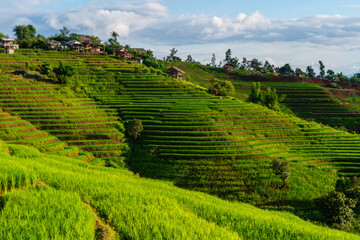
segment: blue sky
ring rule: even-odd
[[[272,1],[264,0],[225,0],[221,1],[209,0],[67,0],[2,0],[0,11],[0,32],[12,35],[12,28],[18,24],[33,24],[40,34],[47,36],[58,33],[60,28],[66,26],[73,32],[96,35],[105,40],[109,39],[111,30],[120,33],[120,42],[135,47],[153,48],[156,57],[161,58],[167,56],[172,46],[176,48],[180,57],[185,58],[190,53],[194,59],[204,63],[208,63],[215,52],[218,62],[222,60],[227,49],[231,49],[234,56],[241,58],[245,57],[249,59],[256,58],[262,61],[268,60],[278,66],[290,63],[293,68],[298,67],[305,69],[309,64],[318,69],[317,61],[321,60],[325,63],[325,67],[333,69],[337,72],[354,73],[360,71],[360,61],[357,56],[360,52],[360,2],[352,0],[335,1],[331,0],[276,0]]]

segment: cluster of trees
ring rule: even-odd
[[[61,60],[58,67],[54,67],[49,63],[45,63],[41,66],[40,71],[43,74],[51,77],[54,76],[56,77],[58,81],[62,84],[66,84],[67,82],[68,77],[71,77],[75,75],[76,74],[75,70],[72,66],[68,65],[65,65]]]
[[[330,226],[343,230],[351,230],[353,226],[352,225],[354,218],[354,216],[360,214],[360,178],[355,177],[351,178],[347,177],[341,177],[336,183],[335,190],[314,200],[319,210],[322,214],[326,223]]]
[[[285,99],[285,95],[282,95],[278,96],[276,90],[277,89],[272,89],[268,87],[264,92],[261,88],[261,83],[259,82],[252,82],[251,92],[247,100],[249,102],[255,103],[256,104],[260,104],[276,111],[280,111],[280,107],[279,103],[283,101]]]
[[[287,63],[280,67],[276,67],[267,60],[263,63],[256,58],[249,60],[244,56],[241,61],[238,57],[233,57],[232,54],[231,49],[228,49],[225,54],[225,57],[217,66],[216,61],[216,56],[214,52],[210,61],[209,66],[217,67],[221,67],[225,64],[231,65],[235,70],[241,70],[258,72],[265,73],[274,73],[290,75],[305,76],[309,77],[314,78],[316,75],[315,71],[311,65],[307,66],[305,72],[299,68],[293,69],[289,63]],[[339,78],[333,70],[329,69],[325,72],[325,66],[322,61],[319,61],[319,75],[323,78],[331,78],[335,77]]]
[[[235,89],[231,81],[226,80],[224,81],[214,78],[211,82],[208,91],[208,93],[220,96],[235,96]]]

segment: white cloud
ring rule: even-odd
[[[63,10],[44,10],[48,4],[56,3],[56,0],[2,0],[2,6],[0,10],[0,32],[11,34],[14,26],[20,24],[32,24],[37,28],[39,33],[48,36],[56,32],[64,26],[75,32],[97,35],[105,40],[109,38],[111,30],[120,33],[120,43],[139,43],[167,53],[170,46],[181,47],[194,51],[194,58],[199,55],[199,60],[210,59],[212,52],[216,52],[217,56],[228,48],[238,49],[236,56],[240,57],[257,58],[264,60],[271,58],[278,66],[288,62],[297,63],[303,68],[307,63],[315,62],[321,59],[329,59],[329,65],[341,67],[348,63],[349,69],[353,62],[357,62],[354,52],[360,50],[360,16],[318,15],[295,19],[270,19],[257,11],[251,14],[240,13],[234,16],[216,16],[203,14],[199,15],[188,14],[177,17],[171,16],[167,8],[162,1],[150,0],[136,0],[126,1],[110,0],[94,0],[87,4]],[[348,7],[360,10],[360,5],[349,5]],[[195,47],[202,50],[195,51]],[[224,48],[214,47],[219,45]]]
[[[360,5],[349,5],[346,7],[356,9],[360,9]]]

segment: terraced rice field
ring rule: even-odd
[[[123,120],[137,118],[142,120],[144,129],[134,150],[130,164],[133,170],[146,176],[173,180],[177,185],[214,194],[228,198],[236,199],[244,192],[255,192],[261,195],[261,187],[279,185],[279,180],[271,171],[270,164],[272,159],[280,157],[292,160],[293,178],[300,178],[307,174],[316,174],[325,176],[329,173],[320,169],[333,169],[344,175],[359,174],[358,162],[360,153],[357,149],[360,142],[360,136],[340,131],[285,114],[275,112],[261,106],[234,99],[222,99],[208,94],[201,88],[180,80],[172,79],[152,73],[141,72],[141,66],[136,63],[126,62],[100,55],[72,54],[69,59],[76,58],[77,75],[70,80],[73,91],[86,93],[90,97],[118,112]],[[39,122],[43,129],[80,147],[74,136],[75,129],[71,128],[70,138],[64,131],[66,123],[56,120],[56,124],[43,119],[31,120],[30,114],[23,109],[35,106],[25,104],[23,108],[14,106],[4,100],[1,106],[4,110],[17,113],[32,122]],[[26,63],[26,57],[36,58],[38,62],[49,62],[53,55],[66,60],[68,55],[59,53],[40,52],[34,57],[26,51],[20,60]],[[80,106],[95,107],[90,99],[83,99],[75,98],[68,100],[73,104],[78,103],[77,111],[82,110]],[[64,108],[61,102],[59,106],[62,112],[72,110]],[[114,119],[105,123],[119,122],[113,114]],[[316,171],[311,168],[304,168],[303,165],[316,167]],[[76,122],[78,130],[82,122]],[[52,105],[48,108],[53,109],[58,106]],[[106,124],[102,121],[95,126]],[[84,147],[85,150],[91,151],[90,147]]]
[[[103,161],[104,164],[116,167],[123,167],[125,163],[124,160],[124,155],[128,150],[128,146],[124,143],[125,139],[122,125],[119,121],[116,110],[104,106],[87,97],[77,97],[70,89],[41,81],[36,78],[17,76],[10,74],[6,74],[2,76],[0,94],[0,106],[3,110],[21,117],[41,129],[63,141],[62,143],[71,146],[75,149],[78,148],[87,153],[87,160],[96,163]],[[47,62],[52,57],[45,55],[42,60]],[[22,63],[18,59],[17,64]],[[25,58],[23,61],[29,60]]]
[[[285,94],[286,96],[284,104],[292,110],[297,116],[310,121],[314,121],[336,127],[344,126],[350,131],[357,131],[357,127],[360,119],[360,113],[350,106],[351,105],[342,104],[336,101],[328,94],[324,88],[318,85],[310,83],[280,82],[261,82],[264,89],[267,87],[275,88],[279,94]],[[251,83],[242,81],[234,81],[234,85],[237,90],[237,98],[246,99],[250,92],[251,87]]]

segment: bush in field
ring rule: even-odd
[[[290,177],[290,162],[284,159],[274,159],[272,162],[272,168],[275,174],[276,175],[280,176],[283,182],[283,188],[285,189],[287,188],[286,184],[286,180]]]
[[[353,209],[356,205],[356,200],[349,198],[342,192],[333,191],[319,198],[315,199],[315,202],[319,210],[323,215],[328,225],[340,229],[345,230],[349,230],[351,226],[351,223],[354,219],[354,213]]]
[[[71,77],[71,76],[75,75],[75,71],[73,67],[69,66],[65,66],[63,62],[61,60],[60,63],[59,67],[54,68],[53,71],[55,74],[57,78],[62,84],[66,84],[67,80],[67,77]]]
[[[40,73],[46,75],[48,75],[52,73],[53,71],[53,69],[51,65],[49,64],[51,63],[45,63],[41,65],[41,69]]]
[[[285,95],[278,96],[276,90],[276,89],[267,88],[264,92],[261,89],[261,83],[259,82],[253,82],[252,85],[251,92],[247,100],[249,102],[260,104],[276,111],[280,111],[279,102],[283,101],[285,97]]]
[[[134,118],[134,119],[127,123],[126,127],[126,131],[128,135],[128,136],[133,137],[134,141],[138,140],[137,139],[137,138],[143,130],[143,128],[142,121],[139,119]]]
[[[221,96],[234,96],[235,94],[235,89],[233,85],[230,81],[222,81],[215,78],[211,81],[211,84],[208,90],[209,93]]]
[[[259,82],[254,82],[252,83],[251,92],[247,100],[249,102],[251,102],[257,104],[262,104],[263,99],[262,101],[263,95],[261,89],[261,83]]]

